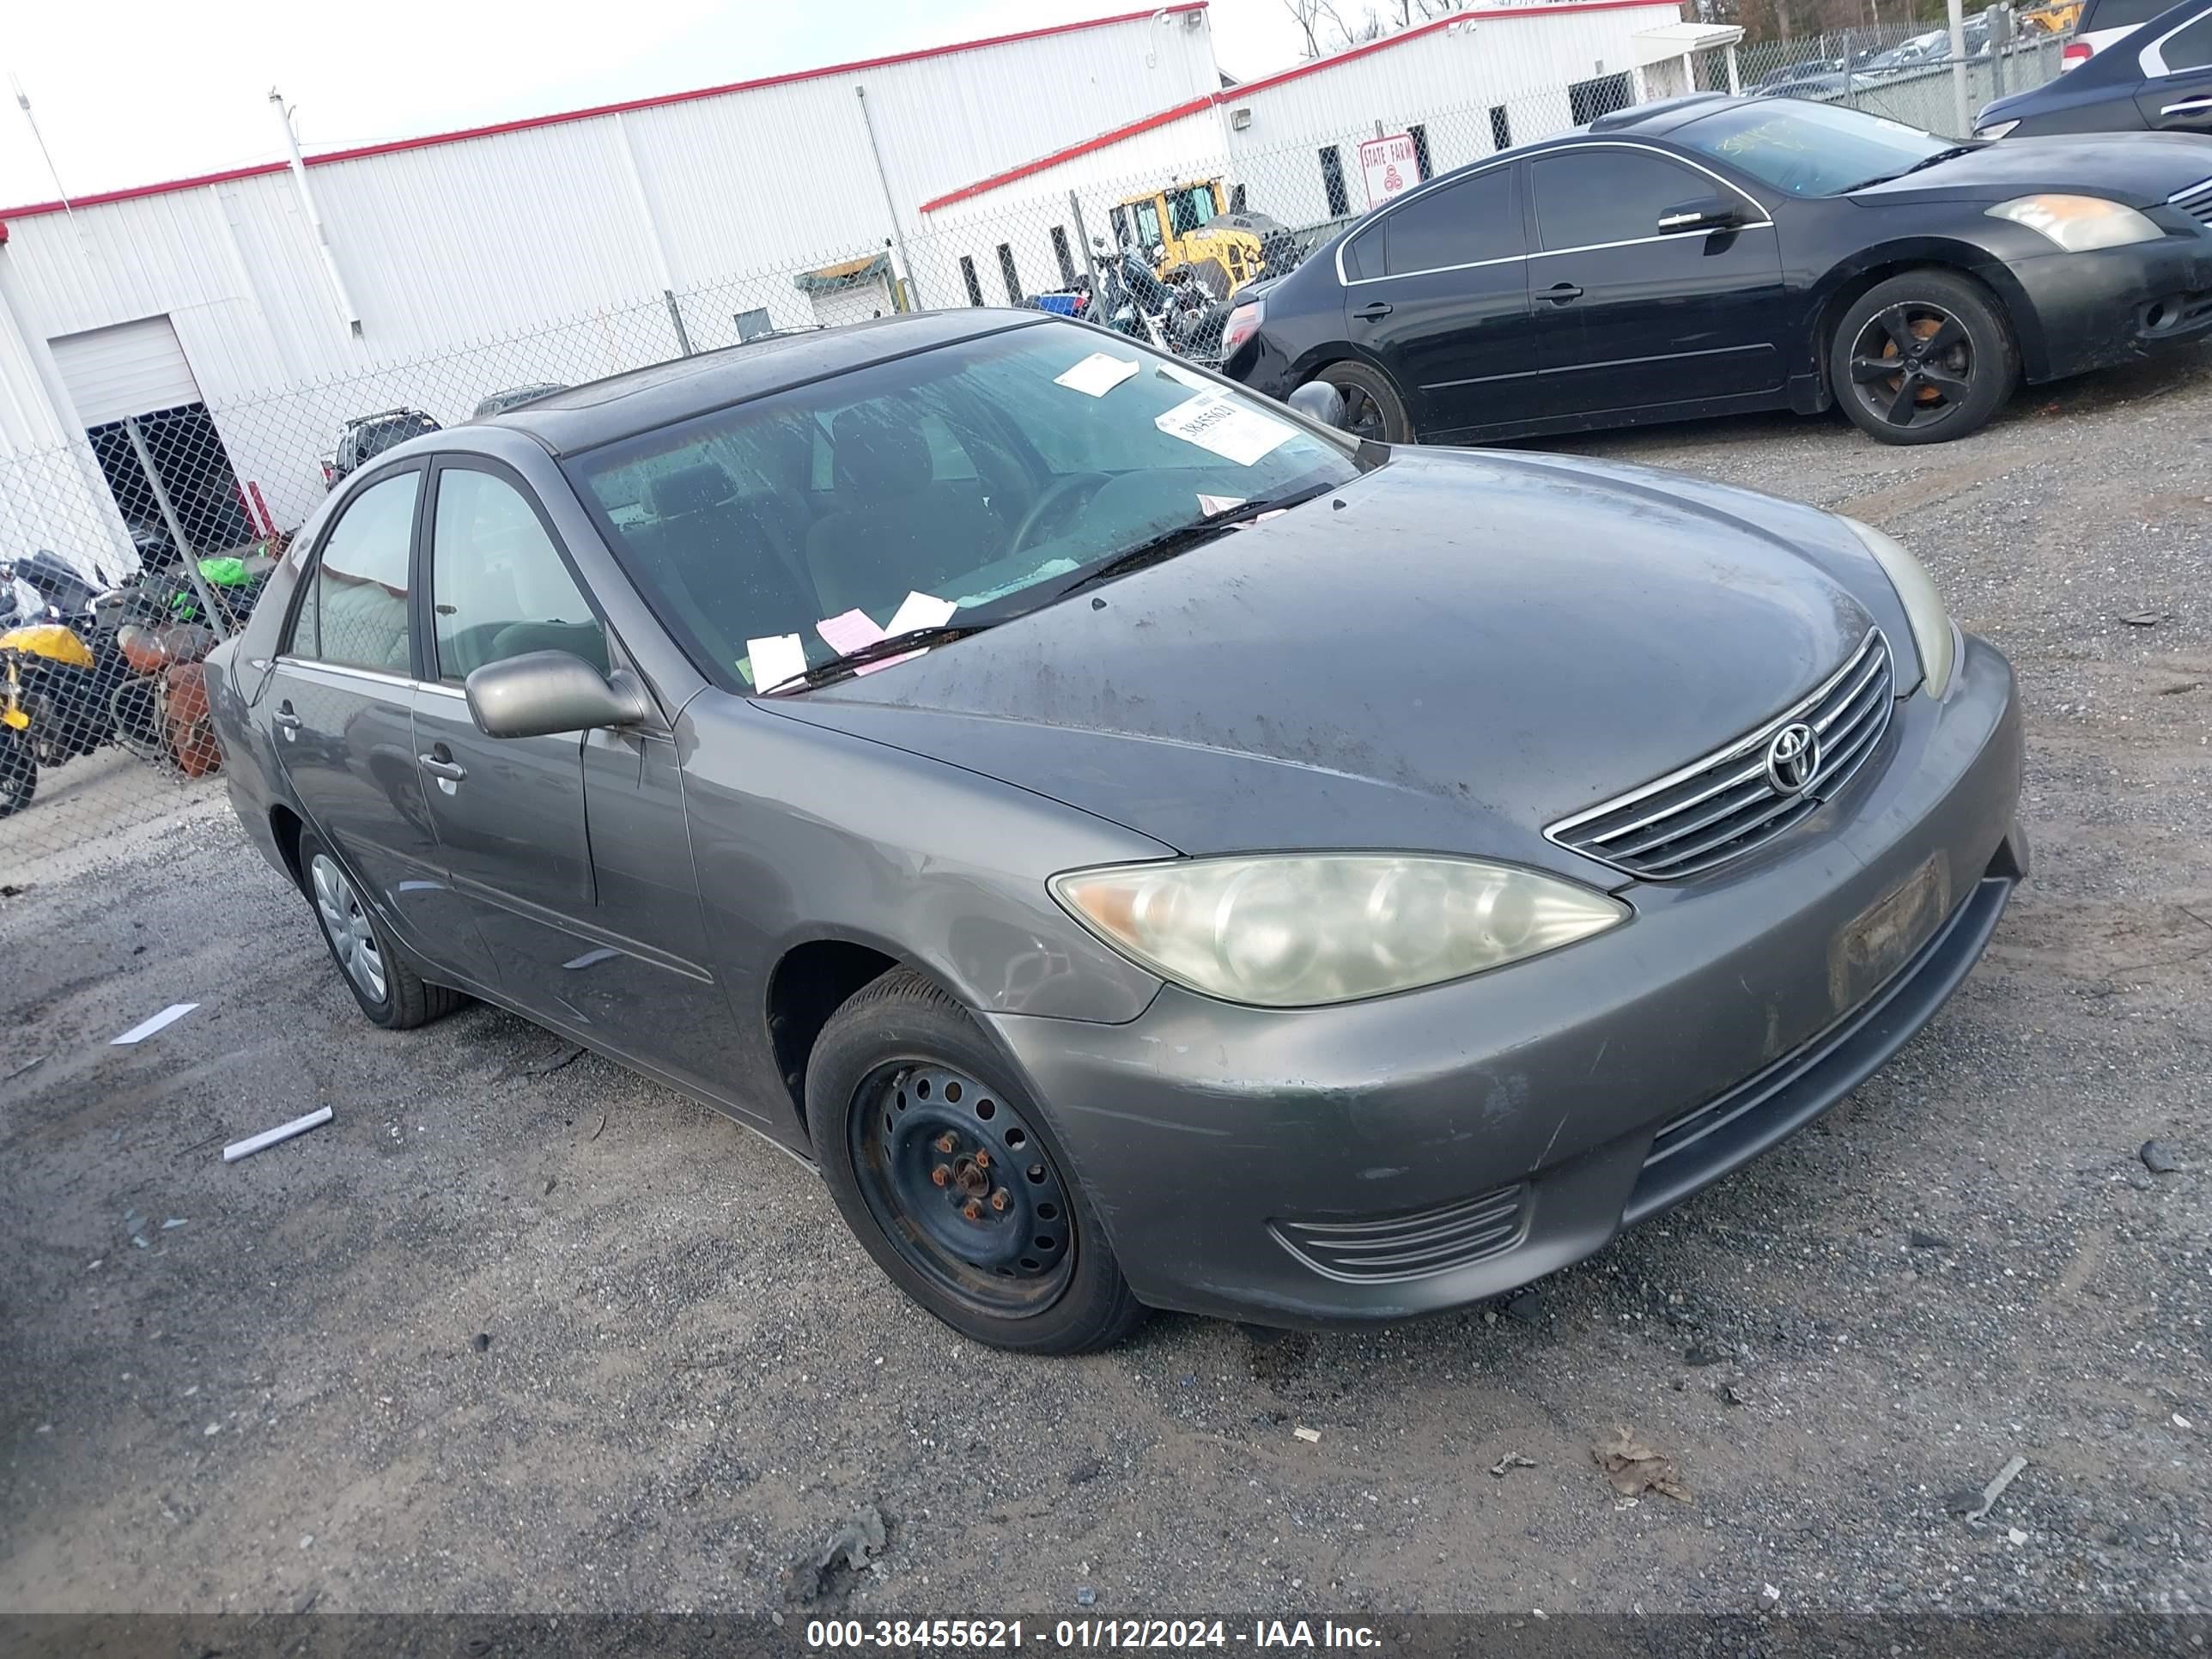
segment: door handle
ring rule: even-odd
[[[1567,283],[1562,283],[1553,286],[1542,296],[1555,306],[1563,306],[1582,297],[1584,292],[1583,288]]]
[[[1370,321],[1377,320],[1392,313],[1394,308],[1389,303],[1382,301],[1372,301],[1353,312],[1352,316],[1360,320]]]
[[[296,731],[303,725],[301,718],[288,708],[280,708],[272,717],[272,724],[289,731]]]
[[[2212,112],[2212,94],[2185,99],[2163,106],[2160,113],[2169,115]]]
[[[465,778],[467,770],[461,765],[448,759],[443,759],[434,753],[425,753],[417,757],[423,769],[437,778],[452,782],[457,782]]]

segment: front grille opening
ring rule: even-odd
[[[1402,1214],[1353,1222],[1271,1221],[1270,1231],[1283,1246],[1314,1271],[1340,1281],[1370,1283],[1395,1282],[1447,1273],[1502,1252],[1519,1242],[1525,1227],[1527,1183],[1516,1183],[1476,1196]]]
[[[1747,735],[1665,777],[1555,824],[1545,833],[1557,843],[1645,880],[1677,879],[1710,871],[1785,832],[1842,790],[1879,744],[1888,725],[1894,698],[1893,667],[1886,636],[1873,628],[1849,658],[1814,691]],[[1782,793],[1769,778],[1768,748],[1778,732],[1801,721],[1816,735],[1818,763],[1801,793]]]

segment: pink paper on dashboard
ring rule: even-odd
[[[816,630],[834,651],[842,653],[855,650],[885,637],[884,632],[861,611],[856,607],[837,616],[822,619],[815,624]]]

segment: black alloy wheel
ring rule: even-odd
[[[1333,386],[1342,394],[1346,407],[1343,430],[1361,440],[1391,444],[1414,442],[1415,434],[1402,398],[1386,375],[1364,363],[1348,361],[1328,364],[1314,377],[1317,381]]]
[[[1834,338],[1831,374],[1838,399],[1855,424],[1882,441],[1905,445],[1948,441],[1980,429],[2009,396],[2019,378],[2018,354],[1992,296],[1969,279],[1932,270],[1908,273],[1875,286],[1847,313]]]

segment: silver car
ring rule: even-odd
[[[1117,1340],[1152,1306],[1281,1323],[1394,1319],[1492,1297],[1581,1256],[1788,1136],[1865,1078],[1929,1018],[1977,960],[2027,860],[2014,821],[2021,736],[2007,663],[1953,625],[1923,568],[1885,534],[1808,507],[1667,474],[1535,454],[1395,449],[1362,441],[1100,329],[1035,313],[974,310],[766,340],[576,388],[375,457],[305,526],[244,635],[210,659],[210,699],[240,819],[308,904],[361,1009],[381,1026],[416,1026],[472,996],[507,1007],[704,1101],[815,1162],[854,1233],[892,1279],[956,1329],[1006,1348],[1069,1352]]]

